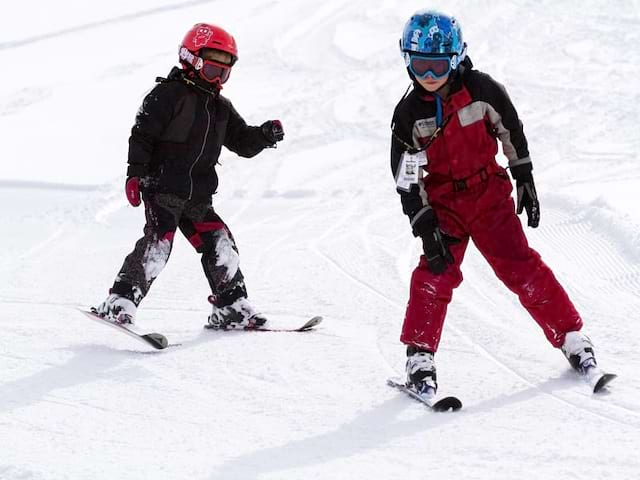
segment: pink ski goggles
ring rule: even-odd
[[[209,60],[204,60],[203,65],[199,72],[201,77],[208,82],[213,83],[217,81],[221,84],[225,83],[229,78],[231,69],[229,65],[227,65],[217,62]]]
[[[185,62],[193,66],[194,68],[204,80],[210,83],[219,83],[220,85],[226,82],[230,75],[232,64],[226,64],[219,61],[207,60],[195,55],[183,46],[179,52],[180,59]]]

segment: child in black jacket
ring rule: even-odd
[[[207,325],[213,328],[255,327],[264,325],[266,318],[255,310],[248,300],[243,276],[239,268],[238,252],[231,232],[213,208],[211,198],[218,184],[215,168],[223,145],[243,157],[252,157],[284,138],[281,122],[277,120],[268,121],[259,126],[248,126],[220,91],[238,57],[237,47],[234,38],[219,26],[201,23],[196,25],[186,34],[179,52],[181,68],[174,67],[166,79],[158,78],[159,84],[146,96],[136,118],[129,141],[128,171],[125,190],[129,203],[135,207],[144,202],[146,221],[143,237],[138,240],[133,251],[127,256],[106,300],[94,310],[101,316],[115,323],[132,324],[138,306],[169,259],[175,232],[178,227],[200,255],[203,269],[212,291],[209,301],[214,305]]]

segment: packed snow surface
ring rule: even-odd
[[[500,479],[551,478],[636,479],[640,477],[640,216],[640,127],[640,10],[639,1],[433,1],[382,0],[122,1],[101,2],[25,0],[4,5],[0,23],[0,158],[0,331],[0,479],[41,479]],[[405,353],[399,340],[410,276],[421,250],[401,210],[388,163],[391,114],[409,82],[398,49],[398,37],[409,14],[424,7],[437,7],[459,17],[474,64],[505,85],[521,116],[530,145],[542,214],[541,227],[527,230],[530,242],[555,272],[583,316],[601,367],[619,374],[608,394],[593,396],[472,246],[463,265],[465,281],[455,293],[436,360],[441,393],[459,395],[465,406],[459,413],[435,414],[384,384],[387,377],[403,374]],[[247,160],[224,150],[214,205],[235,236],[252,303],[278,326],[296,326],[314,314],[325,317],[317,331],[303,334],[204,331],[210,293],[197,255],[178,235],[168,264],[137,313],[141,329],[163,333],[177,346],[160,352],[85,319],[74,307],[103,301],[125,255],[142,233],[144,210],[128,206],[123,189],[129,130],[145,92],[177,62],[177,46],[187,30],[199,20],[222,24],[237,37],[241,57],[223,91],[250,124],[281,118],[287,135],[279,147]]]

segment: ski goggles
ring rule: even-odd
[[[208,82],[213,83],[217,81],[221,84],[226,82],[229,78],[231,69],[229,65],[224,64],[208,60],[204,60],[203,65],[199,72],[201,77]]]
[[[216,83],[223,84],[229,79],[232,64],[227,64],[219,61],[208,59],[204,59],[191,53],[188,49],[182,47],[179,52],[179,56],[181,60],[193,66],[194,68],[204,80],[210,83]]]
[[[448,75],[451,70],[452,59],[448,56],[426,56],[409,53],[407,53],[407,65],[412,74],[421,79],[425,79],[428,75],[435,79],[440,79]]]

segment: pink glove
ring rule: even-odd
[[[141,203],[140,185],[140,181],[139,177],[131,177],[127,179],[125,186],[125,190],[128,202],[134,207],[138,207]]]

